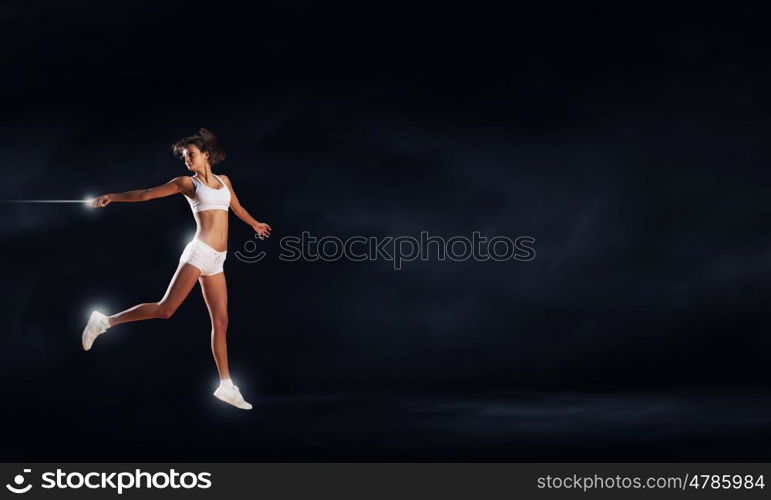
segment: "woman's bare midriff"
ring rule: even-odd
[[[224,251],[227,249],[228,227],[228,211],[216,209],[198,212],[194,212],[194,216],[197,225],[197,229],[194,237],[202,241],[218,251]]]

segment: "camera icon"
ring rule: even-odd
[[[17,474],[14,478],[13,482],[16,486],[11,485],[13,484],[6,484],[6,488],[13,493],[18,494],[27,493],[32,487],[32,483],[25,486],[21,486],[25,483],[25,477],[21,474]],[[31,472],[31,469],[23,469],[24,474]]]

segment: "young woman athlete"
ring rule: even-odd
[[[205,128],[201,128],[198,134],[181,139],[172,146],[175,156],[184,160],[186,168],[195,174],[176,177],[165,184],[147,189],[101,195],[90,203],[95,207],[104,207],[113,202],[140,202],[182,193],[190,204],[197,227],[194,237],[186,246],[179,260],[179,264],[162,299],[157,302],[143,303],[109,316],[93,310],[82,335],[83,350],[90,350],[95,339],[110,328],[118,324],[154,318],[169,319],[185,299],[198,280],[211,318],[211,348],[220,377],[220,384],[214,393],[215,397],[241,409],[251,409],[252,405],[246,402],[230,377],[227,354],[226,333],[228,322],[226,281],[223,266],[226,256],[228,232],[228,209],[253,229],[260,238],[269,236],[272,227],[254,219],[240,203],[227,176],[213,174],[211,168],[226,157],[217,137]]]

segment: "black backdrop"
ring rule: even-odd
[[[449,392],[465,390],[611,391],[766,387],[769,378],[767,297],[771,260],[765,223],[768,215],[769,52],[760,10],[669,2],[666,7],[538,2],[539,6],[488,3],[296,2],[252,3],[129,2],[9,3],[2,10],[2,199],[68,199],[153,186],[187,172],[170,153],[170,143],[204,125],[218,134],[229,151],[227,160],[213,171],[229,175],[244,206],[275,229],[271,240],[257,243],[268,257],[250,265],[233,256],[253,236],[250,229],[232,216],[228,259],[230,368],[248,398],[326,393]],[[94,306],[110,312],[161,298],[195,224],[185,200],[178,196],[140,204],[113,204],[98,211],[75,204],[3,204],[1,216],[3,344],[0,355],[6,398],[5,425],[15,430],[8,458],[179,458],[169,447],[157,452],[139,436],[157,426],[187,436],[203,428],[192,416],[210,405],[216,374],[209,350],[208,316],[197,287],[172,319],[123,324],[98,340],[90,353],[80,351],[79,332]],[[306,231],[318,236],[472,235],[533,236],[536,258],[530,262],[408,262],[397,272],[389,262],[281,262],[278,239]],[[192,459],[257,456],[225,440],[183,456]],[[84,448],[78,437],[98,427],[101,438]],[[324,458],[335,454],[317,451],[291,458]]]

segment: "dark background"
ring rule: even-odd
[[[0,216],[3,407],[5,460],[460,460],[769,459],[769,338],[767,302],[771,272],[768,146],[770,65],[765,9],[669,2],[664,6],[538,2],[538,6],[508,3],[358,2],[74,2],[5,3],[0,14],[2,199],[70,199],[154,186],[187,172],[169,145],[205,125],[227,146],[228,159],[212,170],[229,175],[244,207],[274,229],[263,262],[248,265],[232,256],[254,235],[233,215],[227,263],[230,361],[234,379],[256,410],[239,413],[210,397],[218,379],[209,349],[209,318],[197,287],[173,318],[119,325],[84,353],[79,335],[92,308],[110,313],[162,297],[195,224],[183,196],[91,210],[77,204],[3,204]],[[278,239],[306,230],[317,236],[482,235],[533,236],[536,258],[530,262],[409,262],[397,272],[390,262],[280,262]]]

